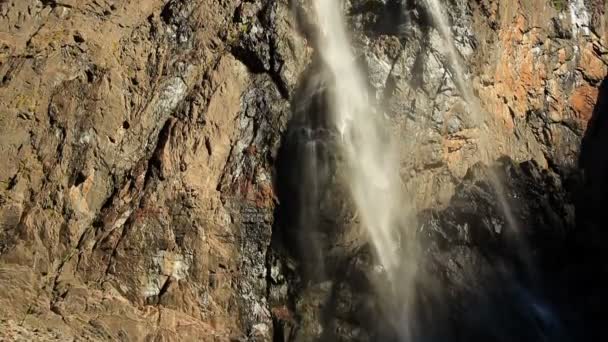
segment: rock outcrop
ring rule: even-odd
[[[324,93],[320,90],[313,99],[301,97],[320,87],[314,31],[305,0],[143,0],[139,1],[0,0],[0,149],[4,160],[0,168],[0,340],[227,341],[389,340],[396,338],[371,286],[380,278],[339,179],[340,157],[334,154],[332,130],[324,125]],[[595,0],[449,0],[443,1],[455,40],[443,38],[422,0],[345,0],[356,55],[369,80],[370,97],[400,143],[402,178],[412,201],[403,208],[417,213],[418,238],[427,253],[421,271],[417,335],[442,340],[558,340],[602,340],[600,319],[605,316],[603,232],[606,198],[605,106],[608,53],[607,3]],[[310,193],[306,140],[320,142],[314,156],[324,168],[313,176],[322,183],[323,193]],[[498,169],[512,213],[503,211],[488,179],[489,169]],[[445,56],[447,44],[453,44],[469,90],[462,89],[454,79],[457,66]],[[479,105],[468,103],[464,93],[474,93]],[[491,321],[495,315],[505,319],[505,326]]]

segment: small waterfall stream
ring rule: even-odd
[[[455,46],[451,28],[444,8],[439,0],[424,0],[427,8],[437,30],[438,30],[445,42],[444,46],[447,60],[451,69],[452,79],[460,92],[463,99],[470,107],[469,112],[470,116],[475,127],[480,128],[480,133],[478,146],[489,146],[493,143],[492,138],[492,134],[488,129],[486,121],[489,117],[483,111],[478,99],[474,94],[472,90],[472,85],[467,83],[466,79],[466,75],[462,64],[460,55]],[[514,215],[513,209],[507,197],[506,191],[502,181],[496,172],[490,172],[488,176],[497,198],[499,206],[505,218],[507,227],[507,232],[520,252],[528,277],[534,278],[536,273],[535,267],[533,266],[526,241],[522,237],[523,232]],[[482,156],[481,161],[487,163],[493,163],[493,156]]]
[[[528,279],[531,290],[527,290],[514,280],[514,286],[521,288],[521,292],[525,294],[527,304],[531,312],[538,315],[538,319],[554,325],[555,318],[550,310],[544,307],[540,300],[533,295],[534,288],[538,286],[536,278],[538,273],[531,254],[531,250],[521,226],[516,218],[503,182],[493,169],[488,174],[488,180],[493,189],[500,208],[505,218],[507,230],[505,231],[512,246],[516,248],[524,269],[524,274]],[[435,26],[445,41],[446,57],[452,72],[452,78],[459,90],[464,100],[470,107],[469,111],[474,125],[480,128],[479,146],[488,146],[493,143],[491,134],[486,123],[488,117],[483,111],[478,99],[472,91],[472,85],[467,84],[465,74],[460,55],[456,49],[452,32],[445,10],[439,0],[424,0]],[[492,157],[486,160],[482,159],[484,163],[493,163]]]

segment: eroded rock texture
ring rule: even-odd
[[[317,76],[320,69],[314,50],[315,33],[305,0],[211,0],[1,0],[0,11],[0,183],[0,337],[7,340],[230,341],[390,340],[396,338],[374,299],[374,265],[340,180],[340,157],[332,153],[336,137],[323,121],[323,91],[310,98],[311,90],[329,88]],[[607,54],[606,2],[594,0],[552,1],[443,0],[467,84],[479,102],[479,112],[468,104],[454,79],[455,65],[446,58],[446,43],[421,0],[351,0],[345,2],[355,50],[369,81],[370,94],[402,148],[402,178],[412,201],[403,210],[419,211],[420,241],[428,256],[420,271],[438,287],[421,285],[417,335],[441,340],[557,340],[552,337],[602,340],[595,325],[606,312],[602,295],[604,222],[606,160],[604,151]],[[498,164],[515,220],[524,232],[514,239],[487,179],[487,166],[506,155]],[[306,140],[323,145],[313,156],[325,168],[316,175],[324,191],[310,194]],[[495,325],[475,319],[504,304],[505,325]]]
[[[2,334],[15,323],[66,339],[81,338],[96,340],[270,340],[273,325],[267,301],[266,258],[272,231],[274,199],[272,162],[289,114],[286,92],[294,85],[302,64],[307,55],[301,39],[293,33],[286,2],[255,3],[224,1],[129,1],[125,2],[39,1],[2,1],[2,21],[2,116],[1,221]],[[252,47],[272,51],[272,64],[260,69],[249,66],[256,55]]]

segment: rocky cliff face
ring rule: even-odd
[[[311,100],[300,96],[319,85],[315,38],[306,1],[147,0],[143,1],[0,0],[0,149],[5,160],[0,169],[0,336],[12,340],[220,340],[388,340],[393,338],[369,285],[377,279],[367,246],[356,229],[356,219],[334,173],[337,162],[331,151],[331,134],[317,129],[315,139],[327,142],[325,189],[314,229],[302,228],[307,181],[302,171],[301,126],[323,118],[323,93]],[[601,284],[605,192],[604,121],[608,30],[603,0],[533,1],[443,0],[470,91],[479,99],[480,112],[473,110],[454,80],[454,63],[446,58],[446,43],[421,0],[350,0],[345,4],[360,65],[368,74],[370,93],[401,143],[403,179],[412,197],[407,209],[419,210],[420,242],[427,249],[428,261],[421,267],[438,287],[420,286],[419,335],[440,340],[547,340],[598,337],[594,324],[605,312],[602,292],[587,283]],[[526,232],[515,240],[503,229],[507,221],[488,182],[486,166],[507,155],[498,163],[517,222]],[[478,318],[498,306],[508,306],[497,315],[510,323],[496,327]]]

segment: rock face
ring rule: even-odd
[[[0,340],[224,341],[395,340],[386,311],[378,306],[373,284],[381,280],[341,184],[340,157],[334,154],[335,137],[325,121],[324,91],[306,99],[311,89],[324,89],[314,48],[315,33],[305,0],[146,0],[140,1],[0,0],[0,150],[5,161],[0,166],[0,292]],[[401,145],[403,180],[412,200],[404,209],[417,211],[418,241],[425,251],[418,292],[415,337],[454,341],[485,340],[512,341],[603,340],[601,318],[605,316],[603,232],[607,161],[604,151],[608,50],[607,3],[594,0],[551,1],[442,0],[455,39],[451,42],[442,37],[423,0],[352,0],[344,2],[359,62],[368,75],[370,94]],[[454,44],[467,85],[478,100],[480,111],[469,105],[454,79],[456,65],[446,57],[446,44]],[[505,212],[488,180],[490,168],[499,171],[512,212]],[[314,173],[307,168],[316,160]]]
[[[266,256],[271,237],[275,202],[272,164],[290,111],[285,92],[293,86],[304,62],[306,51],[300,38],[292,33],[287,3],[277,2],[262,4],[219,1],[161,1],[93,2],[71,1],[2,1],[2,18],[1,150],[6,161],[0,169],[2,185],[0,219],[1,281],[4,287],[0,317],[6,322],[60,335],[60,339],[82,338],[94,340],[221,340],[236,339],[269,340],[273,322],[267,301]],[[247,68],[259,51],[242,50],[242,44],[274,51],[268,69]],[[264,27],[258,20],[267,17]]]

